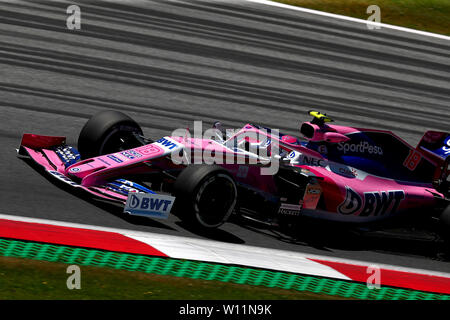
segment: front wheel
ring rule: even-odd
[[[78,143],[78,148],[82,158],[85,159],[105,154],[113,153],[121,150],[133,148],[142,145],[137,139],[135,135],[142,135],[142,130],[138,124],[130,117],[118,111],[102,111],[91,117],[82,129],[79,136]]]
[[[175,183],[174,188],[176,199],[176,211],[181,220],[194,226],[209,229],[217,228],[225,222],[233,212],[237,199],[237,189],[233,178],[226,170],[219,166],[213,165],[191,165],[184,169],[179,175]]]

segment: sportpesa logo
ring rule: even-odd
[[[383,155],[383,149],[380,147],[373,145],[366,141],[362,141],[358,144],[354,144],[346,143],[342,142],[338,144],[337,151],[341,151],[345,154],[349,152],[356,153],[365,153],[377,155]]]

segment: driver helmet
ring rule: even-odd
[[[292,144],[296,144],[298,143],[298,139],[292,136],[287,135],[283,135],[285,136],[282,136],[281,141],[287,143]]]

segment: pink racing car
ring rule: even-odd
[[[187,223],[209,229],[216,228],[226,221],[232,213],[272,225],[304,216],[348,223],[369,223],[419,210],[424,215],[438,217],[445,226],[450,227],[449,184],[450,133],[428,131],[415,149],[392,132],[332,125],[332,119],[318,112],[310,111],[313,121],[302,123],[300,130],[302,138],[282,134],[275,130],[247,123],[242,129],[226,135],[218,122],[213,127],[214,137],[190,137],[189,133],[164,137],[156,141],[145,138],[139,125],[125,114],[114,111],[104,111],[93,116],[82,129],[78,141],[78,150],[65,144],[65,138],[24,133],[18,154],[31,159],[57,180],[97,198],[123,204],[125,213],[165,219],[171,212]]]

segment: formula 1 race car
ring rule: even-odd
[[[78,141],[78,150],[65,144],[66,138],[31,134],[24,134],[18,152],[20,156],[30,157],[49,174],[60,181],[97,198],[123,204],[125,213],[165,219],[171,212],[189,224],[208,229],[216,228],[225,222],[233,212],[237,215],[275,225],[284,219],[294,219],[304,216],[348,223],[369,223],[418,210],[424,215],[435,215],[445,226],[450,227],[449,185],[450,133],[427,131],[415,149],[391,132],[333,125],[330,117],[312,110],[313,121],[302,123],[300,128],[301,138],[283,134],[274,129],[248,124],[233,132],[223,129],[218,121],[211,129],[208,137],[191,137],[188,129],[181,134],[162,137],[156,141],[145,138],[139,125],[125,114],[115,111],[103,111],[93,116],[82,129]]]

